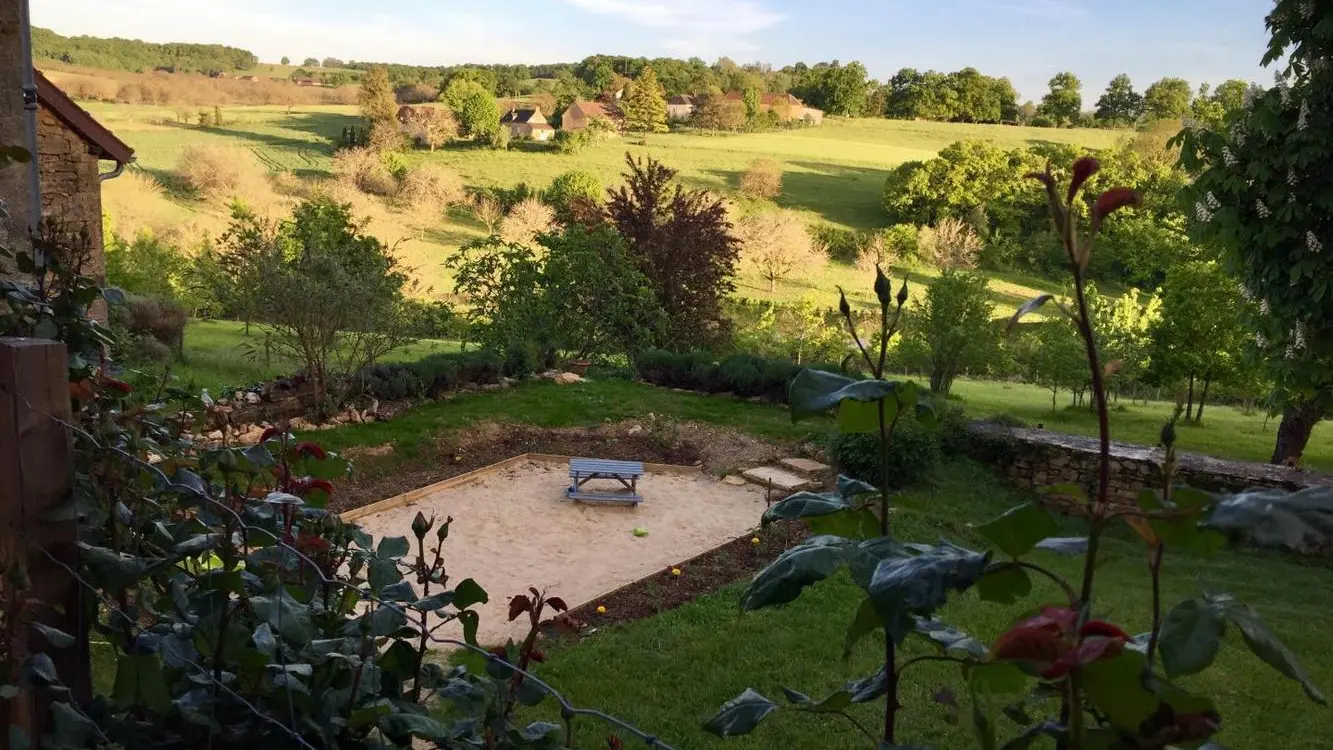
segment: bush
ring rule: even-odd
[[[1043,115],[1037,115],[1031,119],[1030,124],[1033,127],[1048,128],[1056,127],[1057,123],[1050,117]]]
[[[512,208],[500,222],[499,235],[506,242],[524,245],[535,244],[537,236],[551,230],[555,221],[554,210],[549,206],[534,197],[524,199]]]
[[[223,199],[246,193],[262,176],[250,155],[237,147],[197,146],[186,149],[178,162],[176,172],[185,183],[202,197],[213,199]]]
[[[559,214],[571,211],[573,203],[577,200],[590,201],[594,203],[600,203],[604,195],[604,187],[600,177],[590,172],[579,170],[573,170],[560,175],[555,178],[545,193],[546,202]]]
[[[364,369],[357,374],[365,392],[379,399],[390,400],[406,398],[436,397],[464,386],[497,383],[502,375],[503,360],[494,351],[484,351],[432,354],[414,362],[380,364]]]
[[[529,375],[543,369],[544,365],[541,348],[535,342],[528,340],[510,342],[505,352],[503,364],[503,374],[510,377],[521,377]]]
[[[554,142],[559,153],[566,154],[576,154],[581,152],[593,141],[593,136],[588,129],[581,129],[576,131],[559,130],[556,134]]]
[[[718,383],[716,375],[717,366],[713,361],[711,354],[704,352],[672,352],[661,350],[649,350],[638,357],[635,364],[641,378],[648,382],[669,387],[693,390],[707,390]]]
[[[933,229],[928,230],[924,227],[919,237],[919,244],[923,255],[939,268],[946,269],[969,269],[975,267],[983,247],[981,239],[970,225],[963,221],[949,217],[940,220]]]
[[[384,166],[393,177],[396,182],[400,182],[406,178],[409,170],[407,163],[402,154],[395,151],[390,151],[382,150],[380,155]]]
[[[810,228],[810,233],[815,242],[825,248],[829,256],[833,259],[845,262],[855,262],[864,244],[862,236],[857,232],[839,227],[817,223]]]
[[[398,191],[398,198],[418,212],[442,213],[452,206],[463,204],[466,200],[463,180],[457,172],[438,164],[425,163],[407,172]]]
[[[421,381],[409,365],[395,363],[376,365],[365,369],[359,375],[365,392],[380,400],[397,400],[409,398],[418,398],[424,395],[424,389]]]
[[[740,192],[749,197],[757,199],[772,199],[778,197],[782,192],[783,169],[777,161],[770,159],[756,159],[742,175],[740,179]]]
[[[181,306],[170,300],[132,295],[127,297],[126,302],[122,309],[124,327],[132,333],[149,337],[178,354],[182,351],[184,330],[188,321],[187,313]]]
[[[895,490],[913,486],[929,476],[938,464],[940,457],[940,440],[936,430],[927,429],[914,419],[900,421],[895,433],[889,453],[889,489]],[[879,486],[881,481],[879,461],[879,435],[872,433],[833,433],[828,440],[828,453],[839,473]]]
[[[706,352],[679,353],[660,350],[649,350],[636,357],[634,365],[639,377],[644,381],[666,387],[700,390],[718,393],[729,392],[741,397],[760,397],[776,402],[786,402],[789,383],[803,367],[785,360],[769,359],[747,354],[734,354],[726,358],[719,364],[714,362],[712,355]]]
[[[390,196],[396,192],[398,184],[392,172],[379,153],[368,147],[340,150],[333,158],[333,171],[338,180],[353,187],[362,192],[373,195]]]

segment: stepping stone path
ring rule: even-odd
[[[750,482],[766,488],[771,488],[776,493],[788,494],[804,490],[819,489],[832,470],[829,466],[812,460],[800,458],[784,458],[779,461],[780,466],[762,466],[743,471],[742,476]]]

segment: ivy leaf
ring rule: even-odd
[[[1015,566],[1008,566],[995,569],[986,573],[977,584],[978,593],[982,601],[1003,604],[1011,604],[1027,596],[1032,591],[1032,582],[1025,569]]]
[[[753,610],[794,601],[805,587],[831,576],[844,562],[848,540],[833,536],[816,536],[797,546],[785,551],[768,566],[757,574],[742,598],[742,609]]]
[[[1219,651],[1226,624],[1223,611],[1200,599],[1190,599],[1181,602],[1171,609],[1163,621],[1159,641],[1162,663],[1167,676],[1172,678],[1199,673],[1211,665]]]
[[[746,735],[753,731],[763,719],[778,709],[778,705],[752,689],[747,688],[742,694],[724,704],[716,715],[703,724],[704,730],[721,737]]]
[[[1058,529],[1055,521],[1044,507],[1036,503],[1029,502],[1011,508],[1000,516],[976,528],[978,533],[1012,558],[1018,558],[1030,551],[1042,540],[1055,534]]]
[[[488,603],[489,597],[485,590],[470,577],[460,582],[454,592],[453,605],[459,609],[465,609],[475,604],[481,604]]]

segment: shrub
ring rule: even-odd
[[[415,211],[422,213],[438,214],[453,206],[463,204],[466,200],[463,180],[458,173],[442,165],[431,163],[426,163],[408,171],[399,188],[397,197]]]
[[[600,203],[605,191],[602,181],[597,175],[587,171],[573,170],[560,175],[554,179],[545,193],[545,199],[558,214],[570,213],[574,202],[579,200]]]
[[[917,238],[917,228],[910,224],[895,224],[885,229],[880,233],[883,238],[886,249],[892,256],[899,259],[914,258],[918,255]]]
[[[509,150],[512,139],[511,133],[507,127],[499,127],[491,132],[487,138],[487,142],[490,148],[494,150]]]
[[[1033,127],[1048,128],[1056,127],[1057,125],[1053,119],[1044,115],[1037,115],[1031,119],[1030,124]]]
[[[406,178],[408,171],[408,166],[402,154],[395,151],[391,151],[381,150],[380,157],[385,167],[397,183]]]
[[[185,150],[179,160],[176,171],[181,180],[202,197],[213,199],[223,199],[238,195],[243,195],[263,177],[250,155],[238,147],[195,146]]]
[[[742,397],[759,397],[778,402],[786,402],[789,384],[802,367],[786,360],[764,358],[742,353],[730,355],[718,365],[709,352],[693,352],[679,353],[660,350],[650,350],[640,354],[634,361],[635,370],[642,380],[661,386],[713,392],[729,392]]]
[[[382,400],[396,400],[421,397],[425,392],[421,381],[409,365],[394,363],[392,364],[380,364],[364,369],[359,375],[364,392]]]
[[[333,158],[333,171],[338,180],[367,194],[383,196],[393,195],[398,187],[395,177],[379,153],[370,147],[340,150]]]
[[[552,208],[534,197],[524,199],[512,208],[500,223],[499,232],[500,237],[507,242],[525,245],[530,245],[536,242],[538,235],[550,231],[554,224],[555,218]]]
[[[512,341],[505,351],[502,368],[504,375],[511,377],[523,377],[537,372],[543,368],[545,364],[540,346],[531,340]]]
[[[932,392],[948,394],[957,376],[982,371],[996,358],[999,351],[998,331],[993,323],[994,304],[990,298],[986,277],[980,274],[946,268],[929,286],[923,299],[911,309],[906,321],[905,339],[916,343],[929,352],[930,386]]]
[[[742,175],[740,179],[740,192],[749,197],[757,199],[772,199],[778,197],[782,192],[783,169],[777,161],[770,159],[756,159]]]
[[[874,273],[878,267],[887,271],[897,256],[885,240],[884,233],[872,233],[867,236],[857,256],[855,265],[857,269],[865,272]]]
[[[901,422],[895,432],[888,456],[890,489],[903,489],[917,484],[932,473],[940,460],[940,440],[937,431],[928,429],[915,420],[908,419]],[[878,433],[833,433],[828,440],[828,453],[840,473],[865,481],[880,484],[880,446]]]
[[[863,245],[863,239],[857,232],[840,227],[823,224],[815,224],[810,229],[811,235],[816,243],[823,247],[831,258],[845,262],[855,262]]]
[[[554,142],[559,153],[566,154],[576,154],[582,152],[595,138],[588,128],[575,131],[560,130],[556,134]]]
[[[716,387],[718,380],[716,376],[717,365],[713,361],[711,354],[704,352],[672,352],[661,350],[649,350],[638,357],[635,364],[641,378],[648,382],[669,387],[693,390],[706,390]]]
[[[934,227],[922,227],[918,234],[918,246],[921,256],[941,269],[967,269],[975,267],[983,247],[981,240],[973,228],[964,221],[951,217],[942,218]]]
[[[395,90],[395,98],[399,104],[418,104],[436,101],[440,93],[438,87],[425,83],[413,83],[398,86]]]
[[[148,336],[179,354],[182,349],[184,331],[188,320],[187,312],[172,300],[138,296],[128,296],[124,306],[125,324],[129,331]]]

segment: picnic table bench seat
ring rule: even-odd
[[[564,493],[568,499],[585,502],[626,505],[636,505],[643,500],[637,492],[637,479],[645,474],[642,462],[579,458],[573,458],[570,462],[570,473],[571,483]],[[596,492],[584,489],[584,485],[591,480],[605,480],[616,480],[628,491]]]

